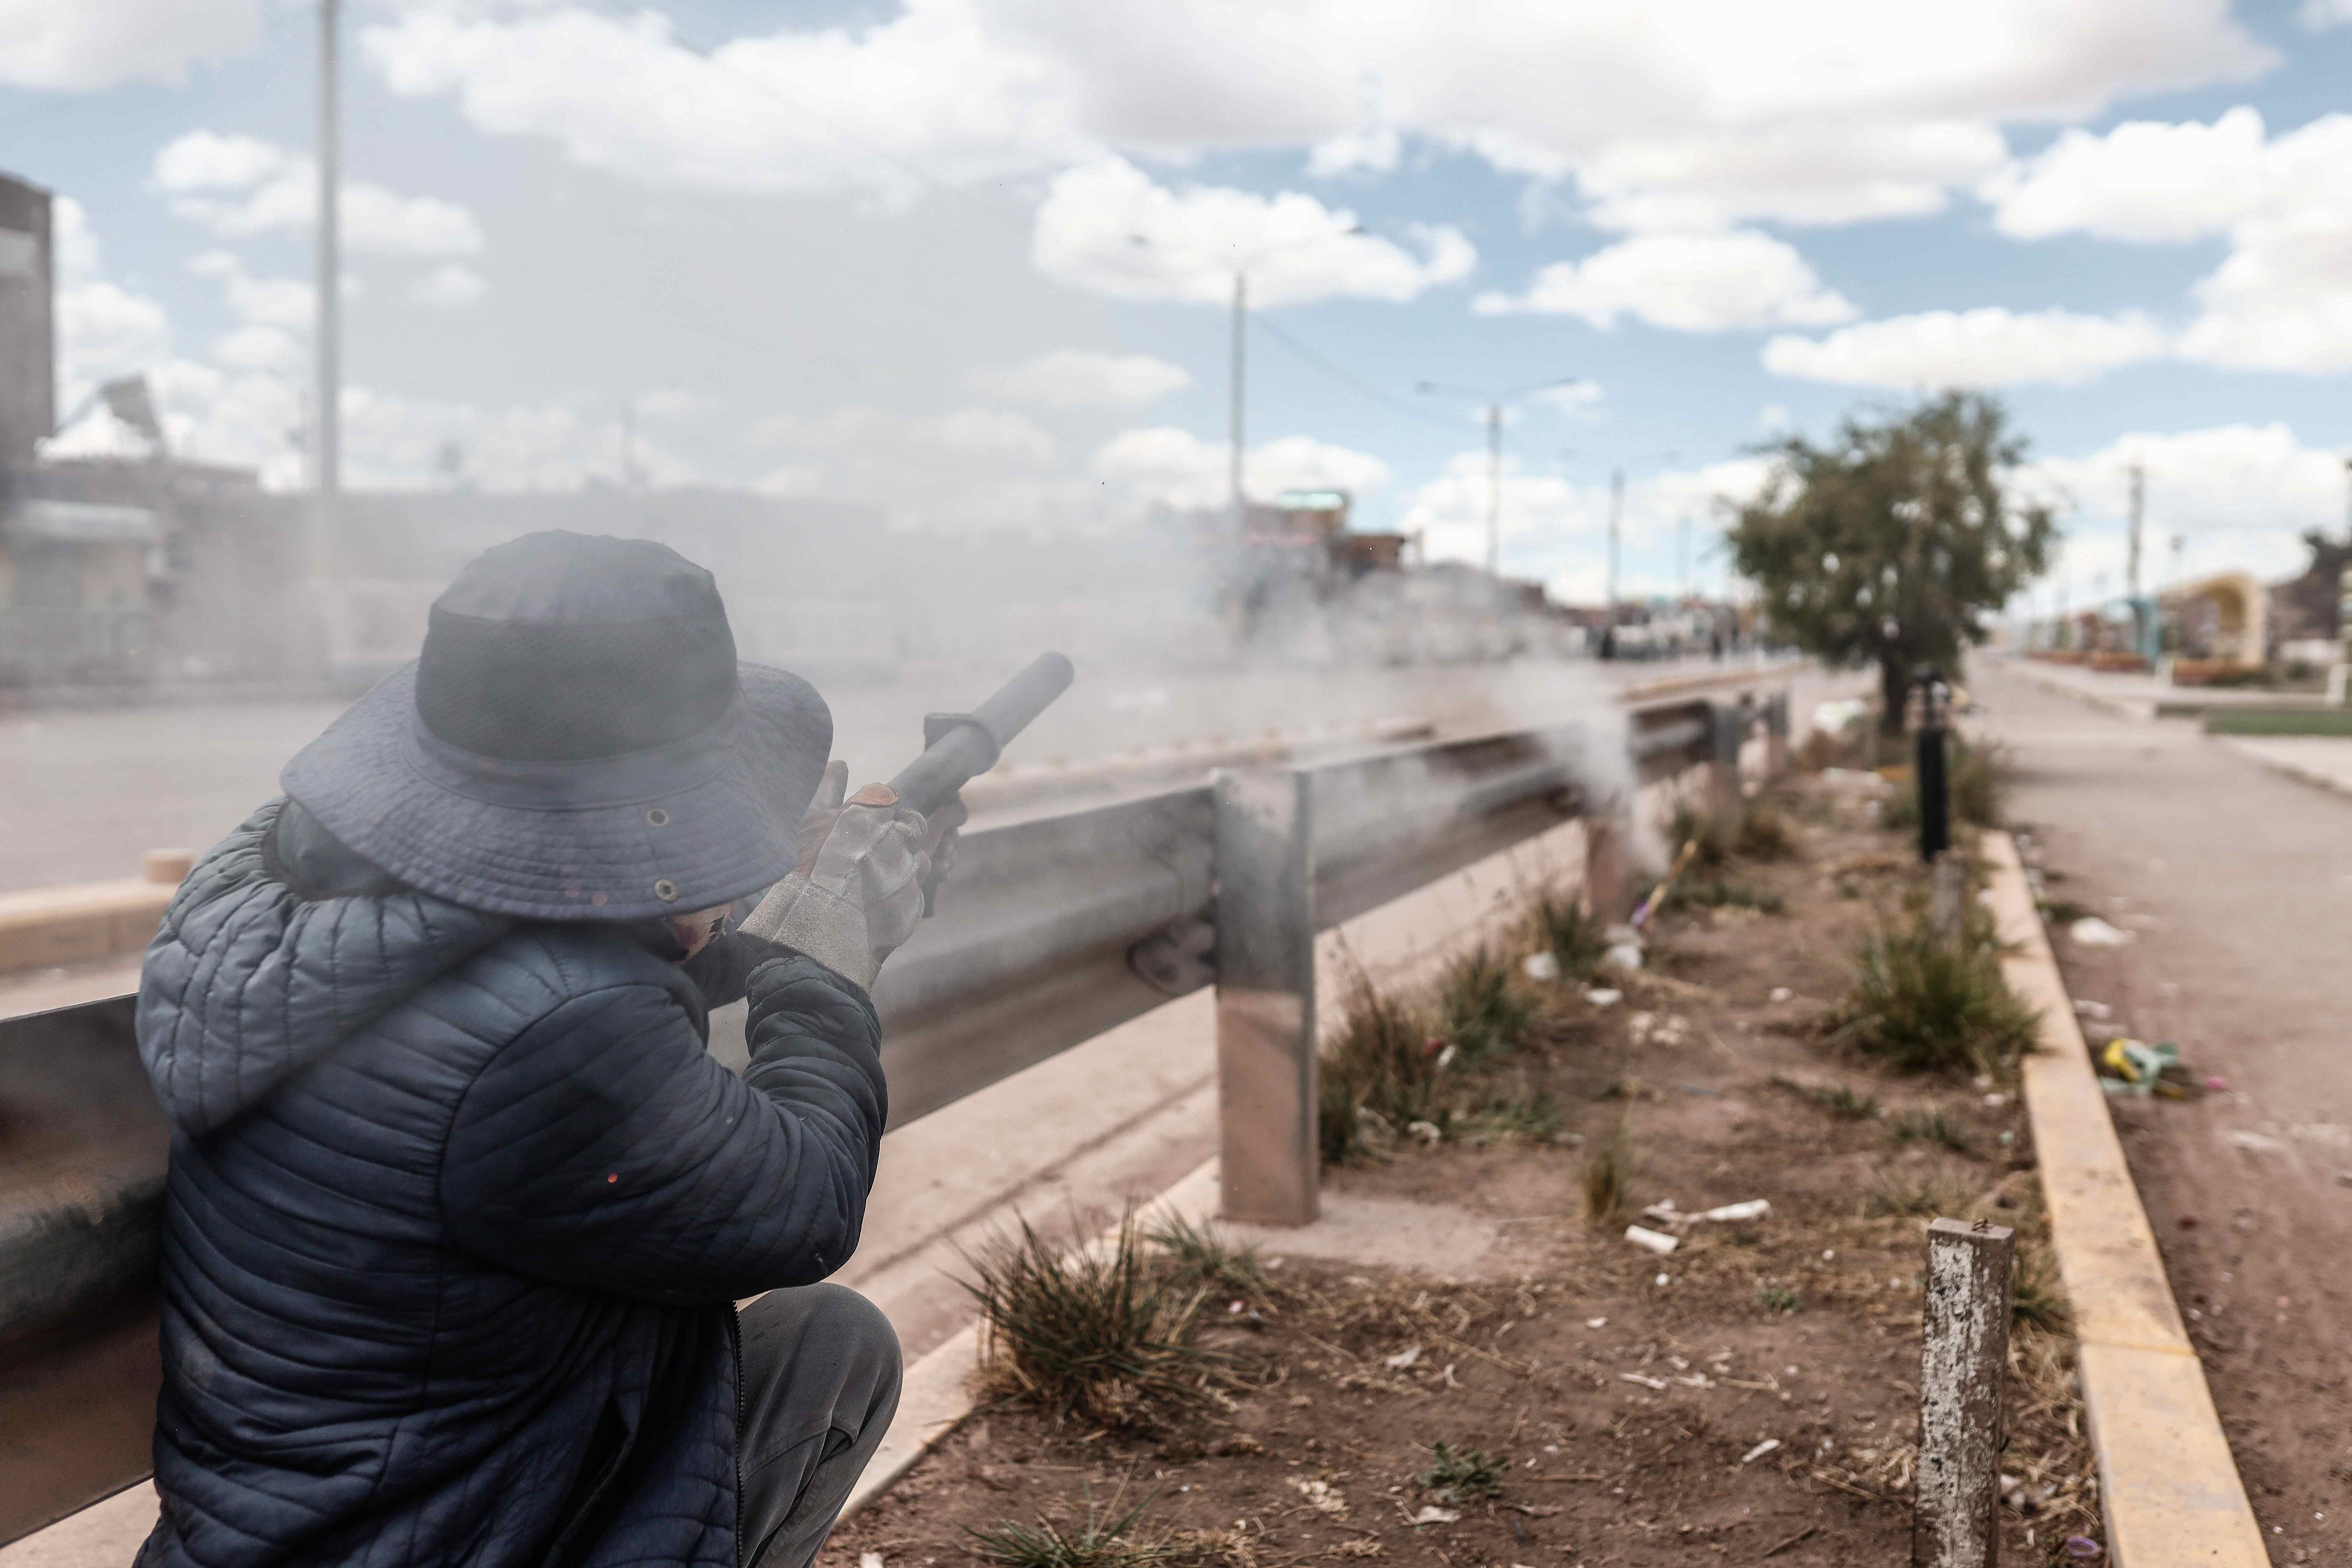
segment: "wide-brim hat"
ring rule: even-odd
[[[526,919],[621,921],[725,905],[774,882],[793,867],[795,833],[831,754],[832,718],[821,696],[798,675],[739,661],[710,574],[657,543],[542,532],[497,547],[468,566],[436,604],[421,658],[381,682],[285,766],[282,787],[351,849],[404,883],[469,908]]]

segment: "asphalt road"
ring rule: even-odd
[[[2352,1424],[2346,1420],[2347,1321],[2352,1294],[2352,799],[2276,775],[2182,721],[2126,720],[2040,689],[1990,660],[1973,673],[1985,728],[2018,751],[2010,815],[2041,838],[2047,866],[2064,874],[2048,890],[2135,934],[2119,949],[2087,948],[2059,931],[2053,941],[2075,997],[2105,1004],[2132,1036],[2179,1043],[2185,1059],[2229,1087],[2199,1103],[2110,1102],[2254,1505],[2278,1563],[2352,1562]]]
[[[152,847],[208,847],[274,793],[281,764],[342,710],[342,701],[294,700],[0,715],[0,884],[4,890],[135,875],[141,851]],[[1144,745],[1248,736],[1403,715],[1430,718],[1444,734],[1470,733],[1566,719],[1604,707],[1612,686],[1709,666],[1705,662],[1622,664],[1529,660],[1503,665],[1431,666],[1395,669],[1130,664],[1081,670],[1078,684],[1008,751],[1008,760],[1086,759]],[[973,706],[1013,669],[915,668],[890,685],[851,685],[826,691],[836,720],[836,753],[849,760],[855,779],[889,776],[919,748],[923,711]]]

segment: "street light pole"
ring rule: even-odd
[[[1244,466],[1245,374],[1244,370],[1246,304],[1246,272],[1238,267],[1234,271],[1230,358],[1230,425],[1229,491],[1235,525],[1240,526],[1244,520]]]
[[[331,528],[331,503],[340,491],[340,243],[339,202],[340,150],[338,46],[340,0],[320,0],[316,268],[314,486],[322,505],[322,525]]]
[[[1489,400],[1486,412],[1489,477],[1486,566],[1489,576],[1499,579],[1499,519],[1501,494],[1502,406],[1498,401]]]
[[[1616,619],[1620,576],[1620,543],[1622,511],[1624,485],[1624,470],[1622,466],[1612,468],[1608,524],[1607,578],[1605,599],[1606,623],[1613,627]]]

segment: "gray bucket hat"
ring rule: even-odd
[[[793,868],[795,833],[831,753],[833,721],[824,701],[804,679],[785,671],[740,663],[712,575],[660,543],[547,531],[497,545],[466,567],[433,606],[420,658],[381,682],[285,766],[282,787],[349,848],[404,883],[468,908],[531,920],[620,921],[717,907],[773,883]]]

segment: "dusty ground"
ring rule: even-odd
[[[1334,1189],[1448,1205],[1500,1231],[1474,1278],[1454,1279],[1262,1254],[1264,1286],[1224,1285],[1206,1306],[1204,1345],[1229,1359],[1223,1402],[1140,1432],[1053,1419],[1014,1401],[991,1405],[835,1538],[823,1561],[845,1568],[875,1552],[891,1568],[973,1561],[976,1531],[1044,1518],[1075,1529],[1151,1500],[1129,1538],[1237,1566],[1368,1555],[1448,1564],[1850,1564],[1906,1559],[1915,1444],[1922,1235],[1927,1214],[1983,1215],[2021,1228],[2025,1278],[2050,1301],[2027,1137],[2011,1079],[1901,1076],[1821,1037],[1864,933],[1916,891],[1916,871],[1895,841],[1818,783],[1793,804],[1797,852],[1777,861],[1739,860],[1706,877],[1783,910],[1681,908],[1662,917],[1647,971],[1615,1005],[1594,1006],[1576,986],[1544,986],[1544,1016],[1496,1065],[1462,1075],[1444,1142],[1331,1173]],[[2099,1534],[2062,1335],[2021,1326],[2013,1356],[2007,1468],[2024,1486],[2004,1518],[2008,1562],[2043,1563],[2068,1533]],[[1762,1197],[1771,1212],[1751,1222],[1685,1226],[1678,1250],[1658,1258],[1584,1217],[1587,1161],[1622,1135],[1631,1209],[1670,1198],[1685,1213]],[[1439,1441],[1498,1461],[1498,1492],[1448,1500],[1425,1484]],[[1877,1104],[1841,1116],[1817,1092],[1843,1086]]]
[[[2113,1102],[2116,1122],[2257,1517],[2277,1564],[2352,1563],[2352,1431],[2345,1397],[2352,1345],[2352,1054],[2345,1050],[2352,978],[2344,950],[2352,883],[2352,801],[2270,773],[2186,722],[2126,721],[2032,688],[1992,666],[1976,680],[1985,726],[2018,751],[2011,814],[2026,825],[2052,877],[2046,895],[2134,934],[2123,949],[2087,948],[2053,930],[2053,945],[2074,995],[2111,1007],[2109,1026],[2152,1041],[2168,1040],[2228,1090],[2195,1103]]]

